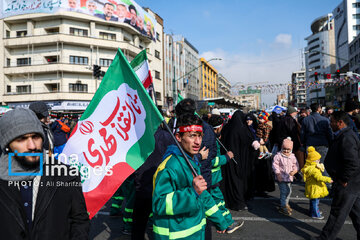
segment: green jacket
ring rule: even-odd
[[[218,183],[222,180],[221,170],[221,166],[226,164],[228,160],[228,159],[227,155],[221,155],[220,150],[220,145],[217,141],[217,155],[212,161],[212,167],[213,167],[211,171],[212,173],[212,185],[214,185]]]
[[[205,239],[205,233],[206,217],[214,223],[219,230],[224,230],[228,225],[208,191],[204,191],[199,197],[192,185],[193,177],[192,173],[185,160],[182,156],[179,150],[174,144],[168,147],[163,160],[154,175],[154,187],[152,209],[153,207],[153,217],[154,221],[153,228],[155,239]],[[200,174],[200,164],[196,159],[192,159],[191,162],[195,170]]]

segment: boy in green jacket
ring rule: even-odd
[[[223,217],[221,212],[207,190],[207,184],[202,175],[194,176],[177,146],[171,144],[165,153],[163,162],[159,166],[154,175],[154,179],[153,205],[152,203],[154,221],[153,228],[155,239],[205,239],[205,232],[206,218],[213,222],[220,233],[224,233],[229,224]],[[200,118],[191,114],[185,114],[178,118],[176,133],[175,137],[182,147],[196,172],[200,175],[200,163],[195,155],[199,152],[202,140],[202,122]],[[207,151],[204,151],[206,156]]]
[[[217,155],[212,161],[212,183],[213,189],[212,187],[211,195],[214,200],[222,213],[222,214],[228,223],[228,227],[225,232],[229,234],[232,233],[244,225],[244,221],[241,220],[235,223],[230,212],[225,206],[225,203],[223,195],[219,187],[219,183],[222,179],[221,170],[221,166],[226,164],[230,159],[234,157],[233,153],[229,150],[225,155],[221,155],[220,150],[220,145],[217,141]],[[221,131],[223,126],[224,119],[219,115],[212,115],[208,123],[212,126],[217,137],[220,136]]]

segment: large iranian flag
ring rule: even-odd
[[[140,80],[146,89],[149,89],[153,81],[151,76],[151,72],[149,66],[146,50],[142,50],[131,62],[130,64],[134,70]]]
[[[106,73],[99,88],[72,133],[64,149],[63,153],[71,159],[70,164],[80,169],[82,185],[88,211],[91,219],[97,212],[111,197],[127,177],[137,169],[146,159],[154,149],[154,133],[163,119],[144,87],[120,49]]]

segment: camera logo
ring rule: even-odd
[[[19,153],[16,151],[13,153],[9,153],[8,158],[8,159],[9,173],[8,171],[9,176],[42,176],[43,174],[43,153]],[[12,172],[12,157],[16,156],[14,155],[21,157],[32,156],[36,156],[40,157],[40,171],[36,173],[18,172]]]

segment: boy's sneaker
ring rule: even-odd
[[[243,226],[244,225],[244,221],[240,220],[241,221],[236,221],[227,228],[226,231],[227,234],[231,234],[232,233]]]
[[[266,151],[265,156],[266,159],[271,157],[272,155],[272,153],[268,152],[267,153]]]
[[[293,209],[291,208],[289,204],[287,205],[286,206],[287,210],[292,213]]]
[[[320,215],[319,217],[311,217],[314,219],[320,220],[324,219],[324,216]]]
[[[279,213],[289,216],[291,216],[292,213],[285,207],[280,207],[279,209]]]
[[[265,157],[265,153],[261,152],[258,158],[259,159],[261,159]]]

